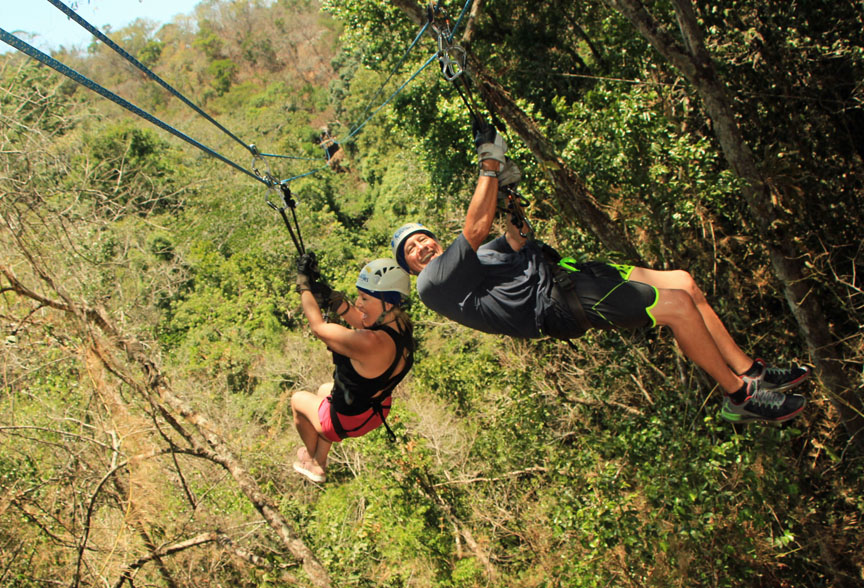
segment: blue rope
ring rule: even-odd
[[[435,52],[420,68],[417,72],[416,72],[389,96],[386,101],[381,104],[376,110],[372,112],[367,119],[353,130],[343,141],[339,141],[338,143],[342,143],[346,142],[359,132],[375,115],[379,111],[385,106],[409,83],[414,79],[427,67],[438,58],[438,52]]]
[[[383,91],[386,85],[401,66],[407,58],[410,52],[418,42],[431,23],[427,20],[405,52],[398,62],[370,100],[363,112],[358,118],[361,119],[367,114],[373,103]]]
[[[0,39],[13,47],[95,92],[123,107],[150,122],[207,153],[268,186],[271,184],[267,181],[235,163],[213,150],[158,119],[140,108],[101,86],[60,62],[45,54],[1,28],[0,29]]]
[[[281,180],[280,183],[285,184],[289,183],[294,180],[308,176],[329,168],[329,164],[312,170],[292,177],[284,180]]]
[[[473,0],[467,0],[448,38],[448,42],[452,42],[454,36],[456,32],[459,27],[462,20]]]
[[[268,157],[288,159],[299,160],[317,161],[321,159],[320,157],[308,157],[290,156],[273,154],[265,153],[260,153],[260,157]]]
[[[208,120],[233,139],[251,151],[252,149],[222,125],[176,90],[151,70],[97,29],[64,4],[58,0],[47,0],[53,5],[96,37],[153,79],[169,92]]]

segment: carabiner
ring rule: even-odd
[[[441,65],[441,70],[443,75],[447,81],[453,82],[464,72],[466,59],[466,52],[460,45],[449,45],[443,40],[444,34],[439,35],[439,48],[438,52]]]

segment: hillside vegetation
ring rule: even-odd
[[[400,439],[392,444],[383,430],[335,446],[326,484],[313,486],[290,468],[299,445],[288,402],[294,390],[315,390],[331,376],[330,354],[308,331],[294,287],[295,248],[277,211],[282,194],[19,53],[0,55],[0,576],[0,587],[85,586],[680,587],[850,587],[864,584],[864,412],[864,249],[864,16],[855,2],[686,2],[475,0],[454,40],[469,53],[472,109],[504,119],[537,237],[580,259],[602,259],[690,271],[744,350],[778,364],[796,360],[816,365],[804,414],[784,426],[733,426],[718,418],[722,391],[680,353],[669,331],[591,332],[571,346],[550,339],[521,341],[474,332],[432,313],[415,298],[410,310],[419,344],[415,368],[397,392],[389,423]],[[191,15],[166,24],[142,20],[109,36],[245,143],[289,158],[259,158],[101,43],[52,56],[239,165],[289,182],[305,246],[317,253],[330,284],[354,296],[356,274],[366,261],[389,255],[389,235],[405,221],[422,221],[448,243],[459,231],[477,177],[468,107],[433,64],[379,108],[436,50],[429,34],[401,61],[419,29],[411,0],[204,0]],[[692,71],[639,27],[644,14],[696,57]],[[343,143],[338,166],[326,166],[319,141],[324,127]],[[728,105],[739,136],[728,135],[721,105]],[[452,25],[464,5],[448,2]]]

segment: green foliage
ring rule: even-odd
[[[835,414],[817,386],[805,389],[811,405],[794,426],[736,428],[717,420],[717,394],[703,374],[684,361],[667,334],[590,333],[570,348],[550,341],[523,342],[483,335],[443,320],[414,297],[411,313],[420,345],[413,373],[397,393],[389,422],[401,440],[391,445],[382,429],[334,447],[325,486],[310,486],[289,467],[298,446],[289,406],[292,391],[316,388],[331,372],[328,351],[307,331],[293,287],[294,248],[277,213],[264,204],[281,196],[139,122],[27,60],[1,55],[3,129],[3,266],[26,273],[28,249],[70,300],[84,300],[140,340],[185,400],[210,418],[327,569],[335,586],[841,586],[861,576],[862,463],[837,431]],[[353,296],[356,273],[367,259],[388,255],[391,230],[408,220],[422,220],[447,240],[460,229],[476,177],[469,116],[458,94],[430,67],[345,143],[339,171],[323,168],[319,138],[323,126],[344,140],[433,52],[426,37],[385,87],[381,87],[418,30],[392,3],[367,0],[319,3],[215,1],[200,4],[193,19],[161,28],[143,21],[116,33],[146,63],[262,151],[314,159],[266,161],[277,179],[319,170],[290,184],[306,247],[317,252],[329,283]],[[807,356],[746,210],[696,96],[620,16],[601,3],[489,1],[482,5],[471,50],[546,134],[567,164],[655,267],[689,267],[748,353],[766,349],[777,359]],[[848,6],[825,2],[793,8],[738,0],[729,6],[697,6],[710,48],[734,96],[743,128],[776,188],[774,199],[817,277],[847,365],[861,364],[860,141],[861,18]],[[74,564],[82,506],[112,460],[115,431],[125,459],[165,447],[165,422],[132,389],[135,383],[92,369],[88,334],[4,290],[3,426],[31,426],[30,437],[0,430],[0,479],[7,499],[60,516],[44,505],[68,505],[70,525],[10,508],[0,527],[2,569],[15,585],[35,585]],[[176,462],[136,461],[132,503],[117,502],[95,523],[98,549],[116,544],[123,565],[149,553],[127,530],[134,514],[161,544],[217,529],[276,566],[266,573],[218,548],[194,548],[166,559],[169,570],[185,570],[190,584],[280,585],[279,571],[297,563],[259,524],[260,516],[218,467],[181,454]],[[157,115],[246,166],[249,154],[121,65],[109,52],[96,48],[86,56],[67,55],[105,83],[152,106]],[[562,217],[542,168],[511,130],[509,154],[521,164],[539,233],[568,254],[614,258],[577,219]],[[660,2],[651,8],[674,33],[672,7]],[[164,582],[153,566],[143,566],[139,584]],[[122,411],[102,399],[108,391],[129,404]]]
[[[157,40],[152,40],[142,49],[138,56],[139,61],[146,66],[151,67],[151,68],[158,62],[164,48],[164,43]]]
[[[199,31],[194,42],[195,46],[203,51],[206,57],[212,62],[217,61],[222,56],[223,42],[214,31],[210,27],[206,21],[199,25]]]
[[[236,64],[229,59],[220,59],[211,62],[208,67],[208,73],[213,79],[211,84],[218,96],[224,95],[231,87],[235,80],[238,68]]]
[[[710,217],[718,231],[735,233],[734,220],[744,212],[737,185],[730,173],[721,167],[717,154],[708,138],[683,132],[656,107],[665,99],[650,87],[633,87],[627,94],[614,85],[604,89],[598,86],[586,94],[583,100],[570,106],[559,101],[560,117],[569,121],[557,126],[556,132],[567,145],[561,153],[577,172],[592,188],[595,195],[614,212],[650,251],[652,259],[667,260],[671,252],[676,266],[679,258],[693,265],[700,253],[690,246],[701,241],[706,217]],[[704,260],[709,267],[712,261]]]
[[[5,112],[15,112],[14,124],[9,124],[9,141],[25,141],[29,132],[38,131],[45,132],[51,135],[62,135],[74,128],[75,124],[74,120],[70,115],[79,99],[79,86],[33,60],[17,59],[18,64],[10,57],[3,57],[5,66],[0,70],[0,79],[5,90],[0,96],[0,107]]]
[[[86,133],[71,156],[72,173],[57,179],[63,187],[72,192],[82,191],[86,197],[93,198],[94,206],[105,209],[105,214],[128,213],[146,214],[163,212],[178,208],[180,204],[177,198],[179,179],[185,171],[177,150],[151,129],[143,129],[127,121],[108,125],[93,132]]]

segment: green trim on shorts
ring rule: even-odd
[[[630,281],[630,277],[635,267],[634,265],[605,262],[601,262],[615,269],[624,281],[613,288],[608,292],[596,303],[591,308],[596,314],[608,323],[613,324],[597,307],[625,282]],[[650,284],[645,284],[654,290],[655,296],[654,302],[649,306],[644,309],[651,322],[650,328],[657,327],[657,321],[651,311],[659,302],[659,291],[657,287]],[[564,257],[558,263],[559,266],[571,272],[578,272],[580,271],[576,266],[578,262],[574,257]]]
[[[615,324],[607,318],[597,307],[601,305],[603,301],[610,297],[614,291],[624,285],[624,282],[622,282],[607,292],[601,299],[594,303],[594,307],[593,305],[590,309],[597,313],[597,316],[601,317],[605,321],[610,324]],[[606,265],[612,265],[611,263]]]
[[[574,266],[578,263],[576,259],[572,257],[564,257],[558,261],[558,266],[569,271],[574,272],[579,272],[580,270]]]
[[[632,265],[622,264],[608,263],[606,264],[616,269],[624,280],[629,280],[632,272],[636,267]]]
[[[646,313],[650,318],[652,322],[651,326],[652,328],[657,326],[657,322],[651,311],[652,309],[656,307],[659,302],[659,292],[658,287],[649,285],[654,289],[655,295],[655,302],[645,309]]]

